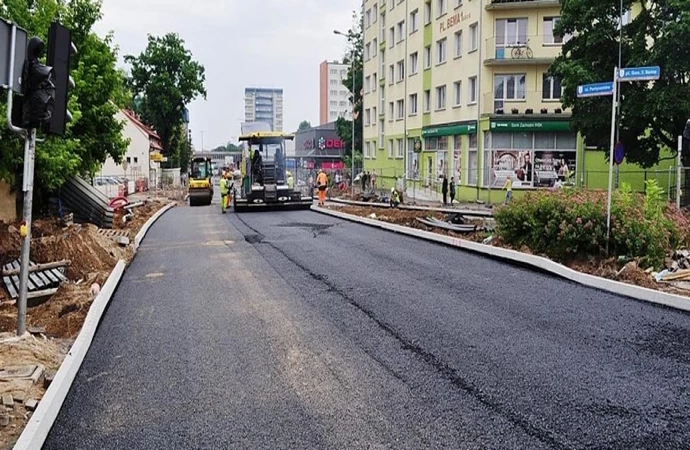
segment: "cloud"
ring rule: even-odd
[[[95,29],[101,36],[111,30],[115,32],[115,42],[120,48],[120,60],[124,54],[138,54],[145,49],[147,34],[160,35],[170,32],[178,32],[193,55],[206,69],[207,100],[199,99],[190,104],[190,124],[195,142],[199,146],[203,130],[205,148],[216,147],[239,135],[239,123],[244,117],[244,88],[248,86],[283,87],[285,97],[285,131],[294,131],[302,120],[318,123],[319,64],[322,60],[341,59],[348,45],[343,37],[333,35],[333,29],[346,30],[352,26],[352,11],[361,9],[361,0],[103,0],[103,19]]]

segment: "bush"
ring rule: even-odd
[[[498,208],[495,214],[497,235],[506,243],[517,248],[525,246],[537,253],[543,254],[557,261],[567,262],[592,256],[606,257],[606,222],[607,192],[563,189],[556,191],[544,191],[532,192],[506,206]],[[647,181],[647,192],[645,196],[632,192],[626,184],[613,194],[612,201],[610,255],[622,255],[642,259],[644,264],[660,266],[669,252],[687,243],[688,221],[674,205],[667,205],[662,191],[655,180]]]

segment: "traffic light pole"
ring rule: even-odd
[[[34,182],[34,165],[35,155],[36,133],[36,129],[30,129],[25,140],[24,151],[24,159],[23,190],[24,197],[23,208],[23,220],[20,231],[22,239],[20,267],[20,287],[18,303],[17,328],[17,335],[22,336],[26,331],[26,321],[28,289],[31,235],[32,213],[33,186]]]

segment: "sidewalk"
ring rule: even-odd
[[[441,193],[434,192],[429,189],[417,189],[416,191],[409,187],[406,192],[405,201],[408,204],[413,203],[419,206],[442,207],[447,208],[470,209],[488,209],[488,205],[475,203],[476,202],[458,201],[454,201],[452,206],[448,205],[444,206],[442,201],[443,197]]]

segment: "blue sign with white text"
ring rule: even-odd
[[[637,81],[656,80],[660,78],[660,67],[655,66],[653,67],[623,68],[619,70],[619,79],[622,81]]]
[[[598,83],[583,85],[578,86],[577,91],[577,97],[590,97],[612,95],[614,86],[613,87],[613,82],[604,82],[602,83]]]

